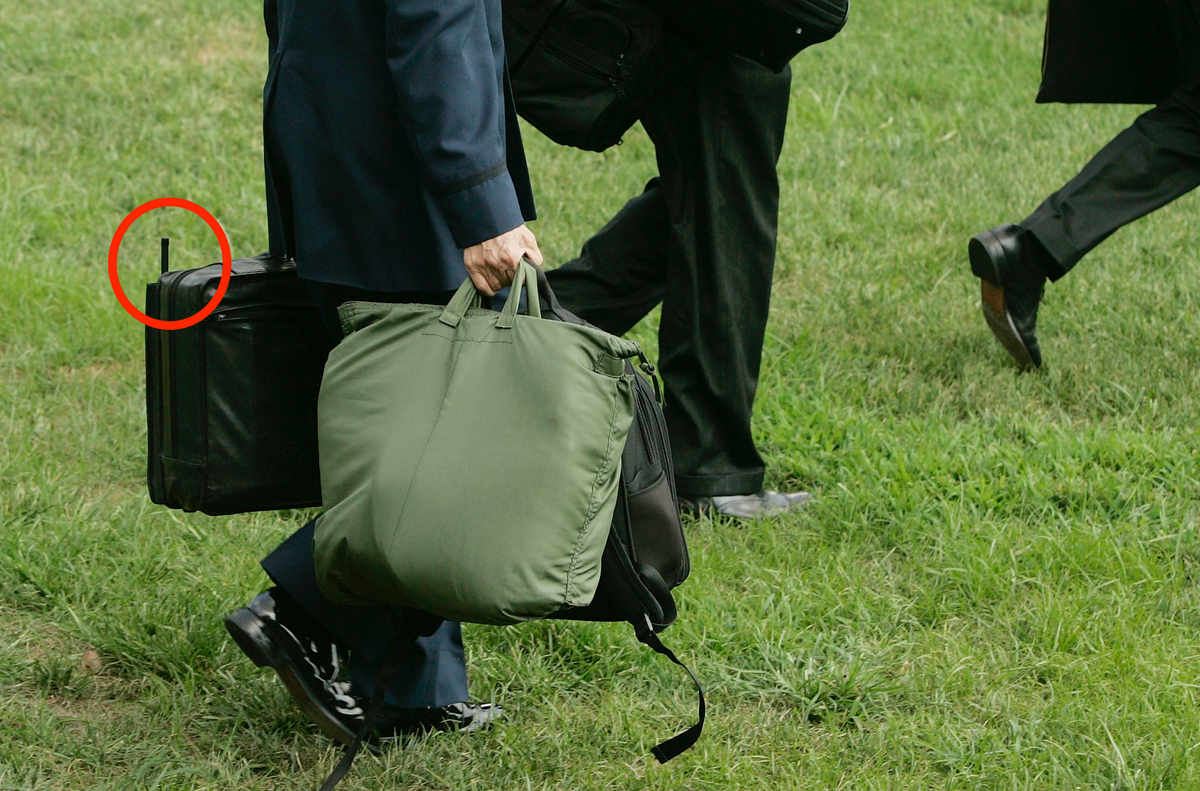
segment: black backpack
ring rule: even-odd
[[[635,416],[622,456],[622,471],[617,504],[602,561],[601,576],[595,596],[588,606],[563,610],[549,617],[566,620],[630,622],[638,640],[685,669],[698,691],[698,720],[696,724],[651,749],[653,756],[663,764],[692,747],[702,734],[706,716],[706,704],[700,681],[657,636],[677,619],[677,610],[671,590],[689,577],[690,563],[681,520],[665,420],[660,405],[660,394],[656,370],[643,356],[640,366],[645,378],[627,361],[627,372],[634,377]],[[396,625],[396,635],[379,672],[372,701],[367,708],[360,731],[320,790],[331,791],[349,770],[382,709],[387,685],[397,666],[405,642],[417,635],[431,635],[441,624],[439,617],[411,610]],[[563,308],[555,297],[543,270],[537,268],[542,317],[584,325],[588,323]]]
[[[559,144],[599,152],[619,143],[625,132],[636,122],[644,106],[659,85],[672,80],[679,70],[689,68],[691,54],[681,38],[664,25],[663,15],[645,0],[503,0],[504,35],[514,99],[518,113],[542,133]]]
[[[651,749],[658,762],[665,763],[695,745],[703,730],[707,710],[702,687],[697,677],[657,636],[677,619],[677,610],[671,590],[686,580],[690,572],[690,562],[681,520],[668,435],[655,367],[642,357],[640,367],[650,382],[626,362],[627,372],[634,376],[635,417],[622,455],[622,470],[618,499],[602,561],[601,576],[592,604],[561,611],[550,617],[568,620],[630,622],[638,640],[686,670],[698,692],[698,721],[694,726]],[[539,292],[545,305],[542,316],[580,324],[586,323],[561,307],[549,286],[546,275],[538,268]]]
[[[651,0],[671,22],[688,35],[690,41],[699,48],[731,52],[764,65],[778,72],[782,70],[794,56],[807,47],[829,40],[839,33],[847,22],[850,0]]]

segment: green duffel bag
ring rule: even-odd
[[[449,620],[506,625],[544,617],[565,608],[587,605],[595,593],[618,490],[621,457],[634,412],[633,382],[624,361],[643,353],[639,345],[594,328],[541,318],[536,286],[527,298],[528,316],[516,313],[523,283],[537,283],[530,264],[522,263],[503,313],[480,309],[480,295],[467,279],[447,307],[410,304],[347,303],[338,310],[347,338],[329,355],[317,409],[324,512],[315,528],[314,555],[320,587],[332,601],[350,604],[385,603],[424,610]]]

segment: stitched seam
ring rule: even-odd
[[[507,168],[507,160],[503,158],[500,162],[486,169],[467,177],[450,183],[436,189],[434,194],[438,197],[443,197],[478,186],[506,172]]]
[[[624,376],[624,365],[623,367],[624,358],[617,357],[606,352],[602,352],[596,359],[592,370],[596,373],[615,379],[619,379]],[[621,372],[614,374],[604,370],[604,363],[609,360],[617,361],[620,364]]]
[[[569,568],[564,593],[564,601],[569,604],[572,600],[571,591],[578,573],[578,567],[579,558],[585,539],[589,533],[591,524],[600,508],[597,499],[597,491],[600,480],[606,473],[613,456],[615,425],[619,412],[620,399],[618,384],[616,397],[613,398],[613,409],[610,421],[608,440],[608,447],[601,467],[593,481],[589,510],[580,529]]]
[[[399,535],[398,527],[403,518],[416,478],[420,471],[424,455],[435,432],[441,415],[444,409],[448,394],[450,383],[448,381],[439,409],[417,461],[412,478],[406,491],[401,511],[392,527],[392,535],[385,554],[390,554]],[[454,369],[457,365],[458,354],[456,346],[456,351],[454,359],[454,365],[451,370],[450,381],[452,381]],[[451,345],[456,342],[450,341]]]
[[[448,339],[446,336],[434,331],[427,331],[422,333],[423,336],[439,337],[454,343],[477,343],[500,344],[510,344],[514,342],[510,339],[504,340],[463,339]]]

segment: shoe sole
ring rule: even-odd
[[[988,230],[971,239],[968,246],[968,254],[973,274],[981,280],[981,308],[989,329],[1022,370],[1031,371],[1038,368],[1027,347],[1014,326],[1005,306],[1004,295],[1004,285],[1007,279],[1007,272],[1002,272],[997,262],[1002,260],[1007,262],[1007,254],[993,232]]]
[[[316,694],[305,681],[293,660],[268,633],[271,628],[265,620],[249,609],[243,608],[231,614],[225,621],[226,627],[234,641],[252,662],[259,667],[271,667],[277,674],[294,702],[325,735],[341,744],[349,745],[357,735],[343,724],[337,716],[321,703]]]

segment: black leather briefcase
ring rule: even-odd
[[[228,290],[215,312],[189,328],[168,331],[146,328],[146,354],[148,438],[148,485],[152,501],[173,508],[216,515],[321,505],[316,423],[317,396],[329,346],[323,323],[292,262],[264,254],[254,258],[234,260]],[[194,315],[212,299],[221,276],[220,263],[195,270],[167,272],[147,287],[146,314],[154,319],[175,320]]]
[[[777,72],[782,70],[796,54],[808,47],[831,39],[841,31],[848,19],[850,0],[652,0],[663,12],[665,16],[693,39],[698,48],[731,52],[762,64]]]

